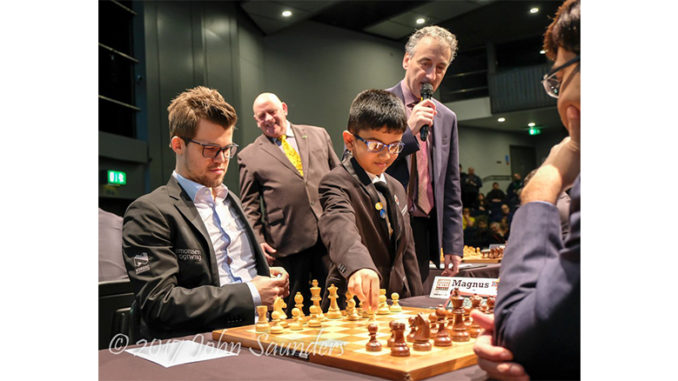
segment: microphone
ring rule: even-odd
[[[433,88],[431,84],[429,83],[423,83],[420,90],[421,94],[422,101],[427,99],[431,99],[433,94]],[[420,132],[420,137],[422,141],[426,141],[428,136],[429,130],[429,125],[425,125],[421,127]]]

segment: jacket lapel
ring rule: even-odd
[[[299,152],[302,164],[302,169],[306,172],[309,167],[309,150],[308,137],[306,133],[306,129],[300,126],[295,125],[290,123]]]
[[[280,148],[274,143],[269,140],[269,138],[262,134],[257,138],[256,142],[259,146],[260,149],[277,160],[281,163],[291,171],[295,173],[298,176],[302,177],[297,170]]]
[[[184,217],[202,236],[204,247],[209,247],[209,253],[210,267],[212,274],[212,278],[218,286],[219,282],[219,276],[217,266],[217,262],[214,250],[206,228],[193,202],[188,195],[179,184],[175,178],[172,175],[167,185],[169,196],[173,198],[175,206]]]
[[[433,143],[431,146],[432,152],[432,161],[431,161],[434,186],[442,181],[442,166],[443,160],[442,153],[448,151],[443,146],[443,141],[447,141],[449,145],[449,137],[450,131],[445,131],[443,127],[444,125],[442,118],[442,113],[437,113],[434,118],[434,125],[441,126],[432,133]],[[438,101],[434,100],[436,106],[441,105]]]
[[[380,217],[375,206],[380,200],[375,187],[367,174],[351,155],[349,155],[344,160],[342,164],[349,174],[356,179],[365,193],[367,193],[370,199],[373,212],[373,218],[379,220],[379,224],[382,228],[381,233],[388,243],[388,229],[386,220]]]

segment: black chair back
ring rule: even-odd
[[[128,336],[129,343],[132,344],[136,338],[136,325],[130,311],[134,298],[134,294],[130,280],[116,280],[114,281],[99,282],[99,349],[103,349],[108,348],[111,341],[116,335],[120,333]]]

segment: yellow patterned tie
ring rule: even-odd
[[[283,150],[290,161],[296,168],[303,177],[303,171],[302,166],[301,159],[297,151],[288,143],[286,139],[286,135],[282,134],[277,140],[281,141]]]

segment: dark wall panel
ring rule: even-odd
[[[489,87],[491,102],[491,109],[493,114],[536,108],[551,106],[556,104],[556,100],[547,96],[540,81],[545,73],[549,70],[549,65],[535,65],[537,66],[522,67],[499,72],[489,77]]]
[[[236,4],[231,2],[206,2],[166,1],[166,2],[145,2],[145,14],[147,69],[147,86],[150,99],[155,98],[153,102],[149,102],[148,125],[149,130],[150,182],[150,190],[166,183],[175,166],[175,157],[169,146],[169,130],[167,108],[172,99],[186,89],[201,85],[217,89],[236,109],[241,116],[241,106],[238,97],[239,89],[234,78],[238,78],[237,58],[237,47],[235,43],[237,32]],[[231,189],[236,189],[238,182],[237,166],[231,164],[225,179],[226,185]]]

